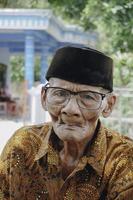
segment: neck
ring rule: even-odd
[[[61,160],[68,165],[74,164],[74,163],[79,161],[79,160],[83,155],[89,141],[91,141],[94,135],[95,129],[96,131],[97,124],[95,124],[95,128],[94,126],[92,130],[91,129],[92,134],[90,134],[90,138],[85,138],[84,140],[80,141],[68,140],[70,141],[64,141],[64,147],[60,153]]]
[[[76,166],[79,160],[82,156],[86,147],[86,146],[88,142],[84,141],[86,142],[79,142],[69,141],[65,141],[64,143],[64,147],[62,151],[60,153],[60,157],[63,165],[68,167],[72,167]]]

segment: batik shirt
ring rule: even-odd
[[[62,174],[59,153],[63,147],[63,144],[55,134],[52,128],[51,122],[46,124],[24,127],[18,130],[7,143],[0,158],[0,200],[133,200],[133,142],[129,139],[120,135],[115,132],[100,125],[94,137],[85,150],[77,165],[70,175],[65,180],[62,178]]]

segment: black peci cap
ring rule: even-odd
[[[89,85],[94,86],[98,86],[106,89],[110,91],[114,90],[113,89],[113,61],[112,59],[101,52],[91,48],[83,47],[82,48],[71,46],[67,46],[57,50],[54,56],[46,74],[46,79],[49,80],[49,78],[54,77],[66,80],[72,82],[76,83]]]

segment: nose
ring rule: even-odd
[[[81,112],[76,99],[73,95],[73,97],[71,97],[68,103],[62,108],[61,113],[65,115],[70,116],[80,117],[81,116]]]

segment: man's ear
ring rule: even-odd
[[[46,100],[46,92],[44,88],[42,86],[41,95],[41,101],[42,107],[43,107],[45,111],[47,111]]]
[[[109,116],[111,115],[109,114],[111,114],[113,109],[116,102],[116,95],[112,94],[108,94],[110,95],[106,97],[107,99],[107,103],[102,113],[103,117],[105,117],[105,118]]]

